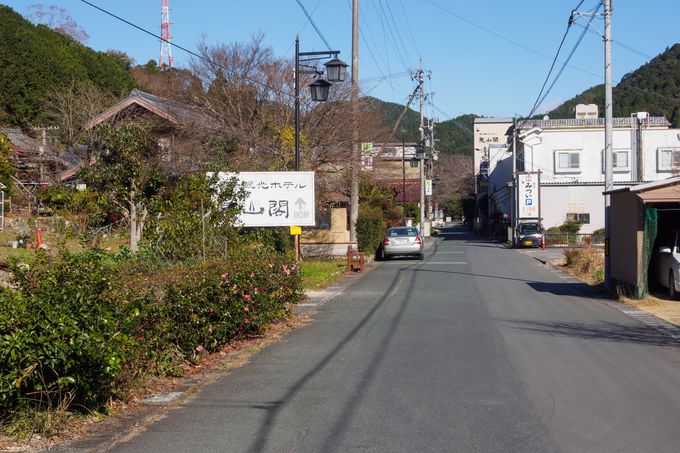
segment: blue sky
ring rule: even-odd
[[[406,71],[418,66],[419,57],[433,74],[427,88],[434,92],[432,115],[442,120],[465,113],[498,116],[526,115],[534,103],[565,29],[571,11],[579,0],[360,0],[360,77],[363,93],[403,104],[414,86]],[[300,33],[302,51],[325,50],[324,44],[295,0],[258,0],[242,1],[170,0],[172,41],[193,50],[203,37],[209,42],[245,42],[255,33],[264,32],[266,42],[278,56],[292,59],[295,34]],[[615,82],[668,47],[680,41],[680,5],[677,0],[614,0],[613,31],[613,70]],[[55,3],[66,9],[90,36],[86,44],[98,50],[116,49],[124,51],[139,63],[158,58],[160,42],[76,0],[47,1],[33,0],[4,0],[6,4],[25,16],[29,5]],[[548,109],[603,80],[603,46],[601,36],[588,31],[540,111]],[[314,21],[334,49],[341,51],[341,59],[351,62],[351,0],[300,0],[312,15]],[[160,33],[160,0],[89,0],[93,3],[156,33]],[[574,24],[565,43],[563,55],[567,55],[584,28]],[[176,66],[187,65],[190,56],[173,48]],[[580,11],[591,10],[599,0],[584,0]],[[602,31],[602,21],[598,17],[592,23]],[[576,24],[586,24],[582,18]]]

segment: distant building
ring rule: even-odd
[[[568,220],[576,220],[582,223],[581,233],[590,233],[604,226],[604,119],[589,117],[593,110],[588,106],[577,106],[575,113],[583,118],[530,120],[519,123],[517,130],[517,166],[519,171],[540,172],[540,212],[545,227],[559,226]],[[670,177],[680,164],[680,129],[671,129],[668,121],[662,117],[651,117],[645,112],[639,112],[627,117],[613,119],[613,166],[615,187],[623,187],[661,180]],[[508,178],[505,186],[493,191],[491,204],[504,212],[508,209],[504,199],[510,197],[512,178]],[[499,163],[492,162],[493,166],[489,172],[500,171]],[[507,153],[506,159],[511,159],[511,154]]]
[[[475,118],[473,126],[473,163],[474,187],[472,188],[475,201],[474,225],[475,230],[482,228],[484,224],[487,224],[489,215],[488,210],[488,200],[485,204],[483,199],[490,190],[488,183],[490,159],[495,156],[491,156],[491,149],[506,145],[511,142],[511,135],[513,122],[513,118]]]

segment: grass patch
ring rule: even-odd
[[[603,249],[586,247],[588,248],[580,248],[566,249],[563,251],[566,261],[565,266],[568,272],[591,285],[598,285],[604,283],[604,253]]]
[[[305,289],[322,289],[334,283],[342,276],[345,271],[346,265],[344,261],[340,260],[306,260],[300,262],[300,266],[299,270],[302,281],[302,287]]]

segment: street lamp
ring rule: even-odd
[[[345,81],[348,65],[337,58],[340,51],[300,52],[299,47],[299,37],[296,37],[295,46],[295,170],[299,172],[300,166],[300,73],[313,74],[317,77],[323,76],[323,71],[319,70],[316,65],[316,61],[324,59],[331,59],[323,65],[326,67],[327,80],[319,78],[309,85],[312,102],[323,102],[327,100],[332,82],[340,82]]]
[[[347,69],[348,65],[342,61],[336,58],[335,58],[323,65],[326,67],[327,77],[328,81],[333,82],[342,82],[346,79]]]
[[[328,98],[330,86],[332,86],[331,83],[323,79],[318,79],[309,85],[311,96],[312,101],[319,102],[325,102]]]

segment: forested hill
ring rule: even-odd
[[[675,44],[643,66],[623,77],[619,84],[613,88],[613,103],[614,117],[626,117],[635,112],[645,111],[655,116],[664,116],[672,122],[675,127],[680,127],[680,44]],[[587,90],[548,113],[551,118],[572,118],[575,105],[581,103],[593,103],[598,104],[601,116],[604,111],[604,85],[597,85]]]
[[[466,114],[437,124],[434,138],[438,140],[437,149],[448,154],[471,154],[473,145],[473,120],[479,116],[472,114]],[[419,113],[409,107],[396,131],[394,139],[398,141],[417,142],[419,138]],[[403,105],[384,101],[371,97],[364,98],[374,108],[382,113],[385,118],[385,125],[391,130],[396,122],[404,107]]]
[[[105,93],[116,95],[126,94],[135,85],[128,69],[130,62],[115,52],[107,53],[94,51],[71,38],[42,25],[36,26],[8,7],[0,5],[0,125],[40,125],[48,123],[45,103],[51,94],[64,88],[75,81],[88,81]]]

